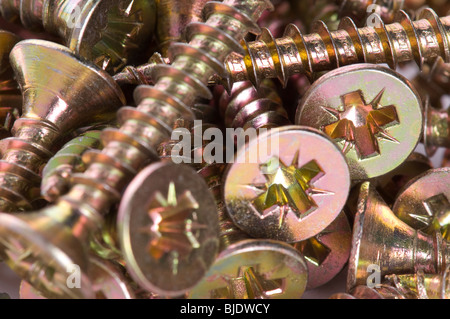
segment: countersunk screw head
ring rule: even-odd
[[[291,246],[281,242],[270,240],[250,240],[241,241],[231,245],[218,256],[215,262],[200,283],[189,292],[188,298],[195,299],[288,299],[299,299],[302,295],[306,288],[308,277],[308,269],[304,258]]]
[[[362,64],[343,67],[328,73],[315,82],[299,103],[296,116],[296,124],[309,126],[320,129],[337,142],[346,156],[352,180],[363,180],[380,176],[394,169],[402,163],[416,147],[422,135],[423,120],[421,99],[415,90],[406,79],[397,73],[385,67],[368,64]]]
[[[290,242],[297,242],[315,236],[327,227],[340,213],[348,196],[350,184],[349,171],[344,157],[337,146],[319,131],[311,128],[296,126],[286,126],[279,128],[275,128],[259,135],[237,151],[234,163],[229,165],[226,172],[223,187],[224,200],[228,213],[236,225],[254,238],[267,238]],[[263,149],[268,146],[272,149],[269,153]]]
[[[314,237],[294,244],[293,246],[302,254],[307,262],[309,276],[308,281],[307,289],[313,289],[323,285],[333,279],[344,267],[348,261],[350,255],[352,234],[351,228],[346,215],[343,210],[338,217],[324,230]]]
[[[445,238],[450,238],[450,168],[440,168],[429,170],[413,179],[407,184],[399,194],[394,204],[393,209],[394,214],[404,222],[412,227],[426,232],[431,234],[436,230],[440,230]]]
[[[203,179],[192,169],[188,166],[165,162],[150,165],[135,177],[125,192],[119,208],[118,219],[118,234],[127,269],[135,281],[144,288],[163,296],[179,296],[186,292],[199,282],[215,259],[219,247],[218,232],[218,216],[214,199]]]

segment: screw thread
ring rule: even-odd
[[[371,27],[357,28],[354,22],[349,18],[342,19],[338,31],[329,31],[326,25],[320,21],[315,24],[315,34],[303,35],[295,25],[289,25],[286,29],[283,37],[275,40],[268,29],[263,30],[257,41],[249,42],[246,47],[247,53],[245,57],[235,53],[229,56],[226,62],[226,66],[229,73],[228,86],[236,82],[249,80],[257,87],[263,78],[278,78],[285,86],[289,77],[295,74],[305,74],[311,79],[315,73],[335,69],[341,66],[359,63],[371,63],[375,64],[386,63],[393,69],[400,63],[414,61],[421,67],[426,63],[433,62],[439,57],[450,63],[450,16],[439,18],[431,9],[427,9],[422,12],[420,20],[413,22],[405,12],[399,11],[396,23],[385,25],[380,19],[380,27]]]
[[[286,110],[283,108],[281,99],[278,94],[274,85],[270,80],[264,80],[257,91],[250,82],[242,82],[234,85],[229,96],[226,91],[222,95],[219,102],[219,107],[226,127],[235,128],[242,128],[246,129],[250,127],[257,129],[266,128],[268,129],[290,124]]]
[[[52,202],[56,201],[59,197],[67,192],[71,184],[71,176],[76,172],[83,172],[86,168],[82,160],[82,154],[90,149],[100,149],[101,145],[100,138],[100,130],[92,130],[84,133],[66,143],[46,164],[42,172],[41,194],[47,201]]]
[[[410,8],[412,7],[407,4],[412,5],[417,9],[416,4],[412,3],[414,1],[406,1],[409,3],[405,3],[405,0],[372,0],[368,1],[354,0],[336,0],[336,2],[339,6],[339,15],[342,17],[347,16],[357,21],[357,25],[363,25],[368,15],[372,13],[371,6],[376,5],[377,7],[377,12],[384,21],[389,23],[393,21],[396,13],[401,10],[407,7]]]
[[[216,73],[223,73],[223,62],[228,54],[240,47],[239,41],[249,30],[256,32],[260,30],[253,21],[267,8],[271,7],[270,2],[258,0],[239,1],[235,0],[227,0],[222,3],[210,2],[204,7],[207,18],[206,23],[191,23],[188,29],[189,44],[177,43],[169,48],[173,65],[156,65],[153,70],[154,86],[140,86],[135,91],[136,108],[126,107],[121,108],[118,113],[119,129],[108,128],[102,131],[101,139],[105,148],[101,151],[90,150],[84,154],[83,161],[89,166],[83,174],[74,174],[73,179],[76,184],[62,200],[71,204],[74,208],[83,206],[83,210],[90,219],[95,219],[107,213],[112,204],[119,200],[121,192],[138,171],[150,162],[158,159],[157,147],[163,142],[169,139],[174,125],[179,117],[191,122],[194,118],[194,114],[190,107],[194,105],[197,96],[210,98],[211,94],[206,85],[210,76]]]

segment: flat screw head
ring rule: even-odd
[[[309,276],[308,281],[307,289],[312,289],[324,285],[335,277],[344,267],[348,261],[350,255],[352,235],[352,231],[344,210],[327,228],[317,235],[309,239],[294,244],[294,246],[304,257],[307,262]]]
[[[396,216],[413,228],[425,231],[428,233],[434,229],[440,230],[445,238],[449,238],[450,234],[450,168],[440,168],[429,170],[413,179],[407,184],[399,194],[393,206],[393,211]]]
[[[385,67],[368,64],[361,64],[343,67],[328,73],[315,82],[299,103],[296,115],[296,124],[313,127],[321,130],[337,142],[345,155],[349,166],[352,180],[364,180],[377,177],[387,173],[403,163],[415,148],[422,135],[423,120],[421,99],[415,90],[405,78],[393,71]]]
[[[268,131],[260,135],[238,150],[234,162],[226,169],[224,181],[224,200],[228,213],[237,226],[254,238],[266,238],[289,242],[296,242],[307,239],[320,233],[339,215],[348,196],[350,184],[349,171],[344,157],[337,146],[319,131],[311,128],[295,126],[286,126]]]
[[[188,297],[194,299],[299,299],[302,295],[306,288],[308,277],[308,269],[304,258],[291,246],[281,242],[270,240],[244,240],[230,246],[220,254],[201,282],[189,292]]]
[[[133,279],[142,287],[163,296],[178,296],[183,294],[193,287],[203,276],[216,257],[219,245],[218,234],[218,215],[214,199],[203,179],[192,169],[188,166],[165,162],[150,165],[135,177],[125,192],[119,208],[118,219],[118,234],[127,268]]]

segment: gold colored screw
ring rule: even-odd
[[[115,73],[124,66],[136,59],[136,56],[143,47],[150,42],[155,23],[155,0],[49,0],[45,1],[39,0],[1,0],[0,5],[0,15],[9,20],[19,16],[22,24],[26,27],[32,29],[39,29],[43,27],[49,33],[60,36],[67,47],[93,62],[101,68],[111,73]]]
[[[6,214],[0,214],[1,255],[12,269],[38,289],[51,296],[66,296],[65,283],[67,264],[78,264],[83,273],[87,272],[88,264],[86,252],[88,244],[87,237],[102,225],[102,215],[107,214],[110,207],[120,199],[120,194],[136,173],[150,162],[158,159],[156,147],[169,138],[175,120],[181,117],[192,119],[193,114],[190,108],[198,96],[210,98],[211,94],[206,85],[210,77],[215,73],[224,74],[223,60],[234,50],[242,50],[239,42],[248,31],[259,32],[259,27],[254,23],[264,10],[272,7],[270,2],[263,0],[226,0],[222,2],[209,2],[203,10],[208,21],[204,23],[192,23],[187,30],[188,44],[178,43],[171,45],[170,50],[173,56],[172,65],[158,65],[154,70],[155,86],[141,86],[135,90],[135,99],[138,104],[137,108],[125,107],[118,111],[118,120],[121,125],[120,129],[106,129],[101,132],[101,139],[105,146],[101,152],[87,152],[84,157],[87,161],[88,167],[85,173],[74,175],[75,186],[54,205],[47,207],[37,214],[11,216]],[[35,276],[35,271],[51,269],[52,285],[47,285],[42,276]],[[28,251],[27,262],[19,262],[16,254],[7,253],[12,250]],[[89,293],[80,289],[74,289],[71,293],[82,297]],[[43,230],[42,219],[47,221]]]
[[[442,274],[424,274],[424,272],[420,270],[415,274],[394,275],[396,274],[386,276],[386,278],[394,284],[399,291],[403,291],[406,293],[411,292],[416,295],[420,299],[450,299],[450,264]]]
[[[423,141],[427,155],[431,157],[435,154],[438,148],[441,147],[450,148],[450,108],[444,111],[433,108],[430,104],[429,98],[424,103],[424,130]]]
[[[303,35],[295,25],[288,26],[283,37],[275,40],[268,30],[264,29],[258,40],[247,44],[245,58],[236,53],[229,56],[226,62],[226,66],[229,74],[228,86],[236,82],[250,80],[256,87],[264,78],[278,78],[284,86],[289,77],[295,74],[306,74],[311,78],[317,72],[333,70],[341,66],[363,62],[376,64],[387,63],[391,68],[395,68],[399,63],[414,61],[421,67],[426,63],[435,61],[438,56],[443,57],[445,62],[450,62],[450,16],[439,18],[431,9],[427,9],[422,12],[420,20],[412,22],[406,13],[400,10],[395,23],[387,25],[381,23],[381,27],[366,27],[358,29],[350,18],[343,18],[340,24],[339,30],[330,32],[324,23],[319,21],[315,26],[315,33]]]

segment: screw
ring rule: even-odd
[[[441,166],[442,167],[450,167],[450,150],[447,150],[444,155],[443,160]]]
[[[309,126],[323,131],[338,143],[346,157],[349,166],[352,180],[363,180],[380,176],[396,168],[410,155],[417,145],[422,134],[423,117],[421,99],[407,80],[394,71],[382,66],[366,64],[361,64],[341,68],[328,73],[314,83],[299,103],[296,116],[296,124]]]
[[[82,154],[88,150],[93,149],[100,149],[101,146],[100,137],[101,130],[93,130],[82,134],[66,143],[47,163],[42,171],[41,195],[49,202],[55,202],[58,198],[69,190],[71,185],[71,176],[77,172],[85,172],[86,166],[82,160]]]
[[[42,0],[3,0],[0,5],[0,13],[7,19],[18,14],[23,25],[28,28],[39,28],[44,27],[47,32],[60,36],[67,47],[96,64],[96,65],[110,73],[115,73],[127,64],[133,62],[141,49],[150,42],[155,23],[155,2],[151,0],[51,0],[42,3]]]
[[[238,1],[226,0],[222,2],[209,2],[205,7],[207,19],[206,23],[191,23],[188,33],[189,44],[171,45],[175,57],[171,66],[160,65],[156,68],[154,78],[156,83],[153,87],[141,86],[135,90],[137,108],[123,107],[118,113],[118,118],[121,125],[121,129],[106,129],[101,132],[102,141],[105,146],[101,152],[87,152],[83,158],[88,160],[86,173],[73,175],[75,184],[67,195],[63,196],[54,206],[49,206],[38,213],[16,216],[0,215],[0,233],[3,239],[3,247],[12,241],[26,248],[33,247],[28,264],[19,263],[15,256],[0,252],[13,270],[38,289],[42,286],[41,278],[33,276],[29,269],[30,264],[39,263],[45,268],[51,265],[54,270],[52,278],[55,289],[48,294],[66,295],[62,289],[67,263],[80,265],[83,272],[87,271],[86,252],[87,238],[102,225],[102,215],[108,213],[110,207],[120,199],[120,193],[136,173],[148,163],[157,159],[156,147],[169,137],[174,121],[180,117],[192,120],[193,116],[189,108],[198,96],[210,97],[210,92],[205,85],[214,73],[222,74],[223,62],[230,52],[241,48],[238,42],[248,30],[259,31],[254,22],[266,8],[271,8],[270,2],[255,0]],[[51,239],[47,233],[48,227],[53,227]],[[62,236],[56,241],[53,236],[59,232]],[[46,220],[45,224],[38,223],[39,220]],[[76,291],[83,296],[84,291]]]
[[[410,180],[424,173],[428,170],[433,168],[431,161],[426,156],[419,153],[412,153],[400,166],[388,173],[377,178],[376,183],[377,190],[385,201],[391,208],[394,203],[399,193]]]
[[[336,0],[336,2],[340,7],[339,13],[341,17],[347,16],[357,21],[357,26],[363,26],[366,22],[370,14],[375,13],[379,14],[379,15],[384,22],[390,23],[394,21],[395,14],[399,11],[405,8],[411,8],[410,4],[416,9],[420,8],[426,0],[414,0],[410,1],[398,0],[371,0],[367,1],[359,0]]]
[[[339,22],[339,7],[331,1],[327,0],[306,0],[304,1],[292,1],[292,11],[305,27],[306,30],[310,30],[315,21],[320,20],[324,21],[327,26],[332,30],[336,30],[338,26]]]
[[[218,249],[218,241],[217,236],[218,222],[214,199],[203,179],[192,169],[184,165],[177,165],[166,163],[153,163],[136,176],[126,190],[120,205],[117,221],[119,238],[127,269],[134,280],[142,287],[149,291],[165,296],[178,296],[183,294],[193,287],[203,276],[213,262]]]
[[[171,43],[179,42],[183,41],[182,35],[187,25],[192,22],[201,22],[202,10],[208,0],[161,0],[156,1],[157,25],[157,34],[159,45],[159,49],[163,56],[167,56],[168,50]]]
[[[430,100],[431,99],[427,98],[424,103],[424,128],[423,141],[427,155],[431,157],[434,155],[439,147],[443,147],[450,148],[450,108],[444,111],[433,108],[430,104]]]
[[[379,285],[373,288],[366,286],[357,286],[351,289],[349,293],[338,293],[333,295],[328,299],[409,299],[397,289],[391,286],[387,285]]]
[[[135,294],[132,288],[132,285],[124,274],[125,271],[122,266],[111,261],[104,260],[94,257],[90,257],[91,270],[90,277],[93,283],[93,287],[95,295],[95,299],[135,299]],[[24,280],[22,280],[20,286],[19,294],[21,299],[48,299]]]
[[[450,239],[450,190],[448,186],[450,181],[450,168],[440,168],[429,170],[413,179],[407,184],[399,194],[393,206],[393,211],[396,216],[404,222],[415,229],[417,229],[432,235],[435,231],[440,231],[445,239]]]
[[[385,277],[392,282],[398,290],[402,291],[411,292],[417,295],[419,299],[450,299],[450,266],[447,266],[446,270],[441,274],[435,275],[425,274],[420,269],[416,274],[396,275],[391,275]]]
[[[99,121],[112,116],[117,107],[125,103],[125,99],[120,89],[107,74],[78,59],[70,50],[60,45],[40,40],[29,40],[18,43],[11,52],[11,61],[18,83],[23,89],[23,114],[14,124],[12,131],[12,137],[1,140],[0,144],[2,157],[0,168],[0,210],[4,212],[29,209],[33,206],[32,201],[39,197],[40,176],[39,175],[41,167],[53,153],[64,135],[95,120]],[[68,88],[77,87],[76,93]],[[39,64],[34,63],[39,59]]]
[[[308,267],[308,282],[307,289],[313,289],[323,285],[333,279],[345,266],[349,258],[351,247],[351,229],[345,212],[341,212],[331,224],[320,233],[313,238],[293,244],[293,245],[306,259]]]
[[[414,61],[421,67],[426,63],[435,61],[440,55],[446,62],[450,62],[449,32],[450,16],[444,17],[439,19],[432,10],[427,9],[422,12],[421,20],[412,22],[406,13],[400,11],[396,23],[388,25],[382,24],[380,28],[367,27],[358,29],[350,18],[343,18],[337,31],[330,32],[324,23],[319,21],[315,26],[315,33],[303,36],[295,25],[290,25],[286,28],[285,35],[281,38],[275,40],[267,29],[263,30],[257,41],[246,43],[246,57],[236,54],[232,54],[227,58],[226,67],[229,74],[228,86],[236,82],[250,80],[256,86],[265,78],[278,78],[285,86],[289,77],[295,74],[305,74],[312,78],[314,73],[332,70],[345,65],[365,62],[378,64],[387,63],[393,70],[400,63]]]
[[[219,228],[219,236],[221,257],[216,259],[203,279],[189,293],[189,298],[235,298],[256,299],[263,298],[267,299],[274,298],[300,298],[306,288],[307,276],[307,270],[305,260],[295,250],[284,243],[270,240],[252,239],[233,224],[226,212],[222,197],[221,182],[224,170],[226,166],[223,162],[218,161],[213,163],[204,162],[191,164],[198,169],[197,173],[205,180],[211,192],[214,196],[218,212]],[[208,121],[209,110],[216,108],[209,106],[203,106],[203,112],[196,117],[203,120],[202,127],[185,125],[195,134],[200,130],[204,131],[205,129],[216,126]],[[169,159],[175,146],[175,140],[165,144],[160,148],[160,156]],[[203,140],[203,145],[193,149],[188,157],[192,158],[195,153],[203,154],[205,149],[213,142]],[[219,276],[222,280],[221,289],[209,289],[209,282],[217,279]],[[290,266],[274,263],[274,259],[288,261]],[[249,265],[244,263],[250,260],[254,261]],[[228,269],[223,269],[225,263]],[[281,277],[275,278],[281,273]]]
[[[277,104],[277,99],[268,92],[260,91],[256,92],[249,82],[232,88],[236,95],[232,94],[225,111],[225,126],[260,129],[265,128],[271,129],[244,143],[239,144],[233,163],[228,166],[224,179],[224,200],[228,213],[235,224],[251,236],[257,238],[267,238],[290,242],[298,242],[316,235],[326,228],[340,213],[347,198],[350,185],[348,167],[341,152],[323,133],[311,128],[290,125],[279,127],[289,122],[281,105]],[[265,91],[270,90],[267,86]]]
[[[350,256],[347,284],[347,291],[358,285],[365,285],[371,275],[383,277],[389,274],[407,274],[414,273],[421,269],[428,274],[436,274],[442,272],[450,262],[450,245],[444,240],[439,232],[435,232],[432,236],[427,235],[410,227],[398,219],[376,191],[374,185],[369,182],[364,182],[360,187],[358,206],[358,211],[356,215],[353,230],[352,248]],[[379,269],[375,275],[368,265],[377,265]]]

